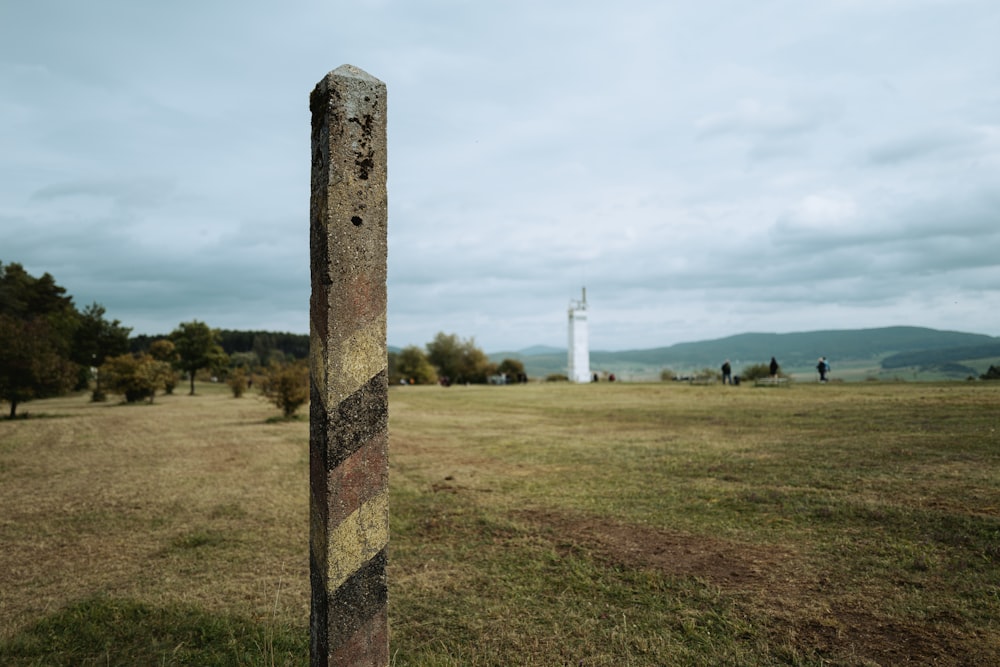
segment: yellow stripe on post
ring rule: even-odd
[[[353,394],[374,376],[386,369],[387,365],[386,344],[386,318],[384,313],[368,326],[353,333],[328,350],[328,364],[326,370],[327,397],[336,404]]]
[[[387,546],[389,537],[388,526],[388,492],[379,495],[363,505],[345,519],[331,534],[330,542],[338,546],[336,551],[329,556],[327,580],[329,588],[337,588]]]

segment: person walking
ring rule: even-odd
[[[779,365],[774,356],[771,357],[769,368],[770,374],[772,378],[776,379],[778,374],[779,369]]]
[[[723,384],[732,384],[731,367],[729,360],[728,359],[721,365],[722,379]]]
[[[826,363],[824,357],[820,357],[816,367],[819,374],[821,383],[826,383],[826,374],[827,368]]]

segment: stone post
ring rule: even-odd
[[[386,329],[387,215],[386,88],[383,82],[352,66],[346,64],[329,73],[311,92],[312,160],[310,223],[311,280],[310,323],[310,494],[311,666],[388,666],[387,584],[386,571],[388,538],[388,395]]]

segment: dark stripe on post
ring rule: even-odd
[[[370,625],[372,619],[384,613],[388,596],[386,574],[387,555],[384,549],[348,579],[330,598],[328,608],[328,619],[331,641],[330,651],[334,654],[345,646],[352,644],[352,639]]]

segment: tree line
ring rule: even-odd
[[[131,329],[117,320],[107,320],[105,308],[96,302],[78,311],[71,298],[49,273],[33,277],[19,263],[0,264],[0,401],[9,403],[9,418],[16,417],[18,407],[25,402],[90,389],[93,401],[105,401],[108,393],[120,394],[127,402],[152,401],[159,390],[170,394],[184,376],[190,381],[190,394],[195,394],[195,380],[200,372],[228,382],[235,396],[240,396],[258,375],[258,389],[289,416],[308,400],[308,336],[278,333],[217,330],[197,320],[180,324],[172,333],[157,337],[143,336],[130,337]]]
[[[0,402],[9,403],[9,418],[15,418],[19,405],[32,400],[89,390],[93,401],[105,401],[109,393],[120,395],[128,402],[153,401],[158,391],[169,393],[186,377],[193,396],[198,373],[228,383],[237,398],[257,380],[259,390],[288,416],[308,401],[308,376],[309,336],[298,334],[214,329],[197,320],[180,324],[173,332],[159,336],[135,335],[117,319],[107,319],[105,307],[95,302],[79,311],[71,298],[49,273],[33,277],[19,263],[0,264]],[[473,340],[441,332],[423,348],[412,346],[388,354],[389,382],[406,384],[516,382],[528,380],[522,362],[510,358],[494,364]]]
[[[266,367],[273,361],[281,363],[292,360],[309,358],[309,335],[280,332],[254,331],[245,331],[221,329],[216,331],[216,342],[228,356],[243,355],[236,358]],[[134,335],[130,340],[130,352],[137,353],[147,351],[152,343],[164,336]]]
[[[413,345],[403,348],[398,352],[390,352],[388,356],[389,381],[394,384],[441,384],[447,386],[454,383],[463,384],[483,384],[491,382],[511,383],[528,381],[522,361],[514,359],[504,359],[498,364],[491,361],[483,350],[476,346],[473,338],[463,340],[457,335],[440,332],[423,348]]]

